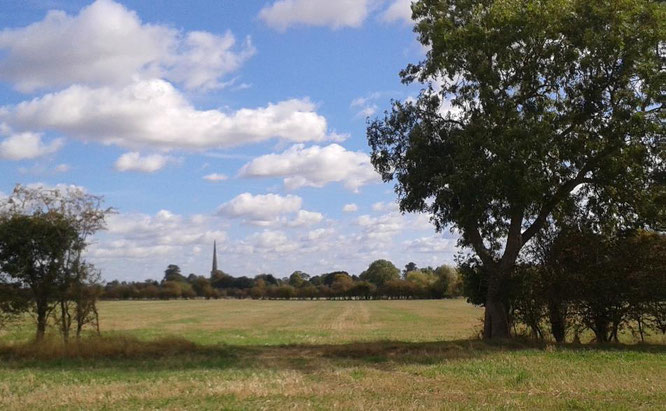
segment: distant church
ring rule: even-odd
[[[216,241],[214,241],[213,257],[212,264],[211,276],[213,276],[218,270],[217,258],[216,247]]]

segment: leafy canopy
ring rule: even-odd
[[[395,180],[402,211],[431,213],[438,230],[448,226],[460,230],[462,246],[472,246],[485,265],[513,264],[522,246],[547,223],[550,215],[564,206],[586,208],[591,213],[616,215],[626,225],[638,224],[639,216],[661,208],[655,205],[656,193],[664,193],[665,148],[663,108],[666,72],[658,47],[666,41],[666,3],[643,0],[419,0],[412,9],[420,42],[429,49],[426,59],[403,70],[401,76],[404,83],[420,82],[426,85],[415,101],[396,102],[385,118],[369,123],[368,132],[373,164],[386,181]]]

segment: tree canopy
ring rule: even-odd
[[[91,289],[99,279],[99,273],[85,261],[83,254],[89,237],[105,227],[105,217],[114,210],[101,208],[103,198],[86,193],[83,189],[74,186],[50,188],[40,186],[32,187],[17,185],[10,196],[0,202],[0,273],[16,283],[21,287],[28,287],[37,317],[37,339],[43,338],[48,315],[53,312],[60,324],[60,330],[66,342],[73,317],[77,322],[77,337],[83,324],[91,318],[91,312],[97,313],[94,304],[97,294]],[[70,305],[74,306],[74,317],[70,311]],[[59,305],[59,313],[54,309]]]
[[[400,271],[391,261],[380,259],[371,263],[367,270],[360,274],[359,278],[379,286],[383,285],[386,282],[392,280],[396,280],[400,278]]]
[[[367,126],[373,164],[387,182],[395,179],[402,212],[429,212],[438,230],[451,228],[461,232],[460,244],[473,250],[482,263],[488,279],[484,336],[492,339],[509,337],[505,298],[512,270],[523,246],[545,227],[558,210],[584,209],[596,215],[612,215],[625,226],[658,225],[664,213],[657,200],[663,198],[665,161],[663,104],[666,73],[658,48],[666,38],[666,4],[647,0],[548,0],[419,0],[411,6],[420,42],[429,50],[423,62],[410,65],[400,73],[404,83],[422,82],[425,86],[415,101],[395,102],[391,111]]]

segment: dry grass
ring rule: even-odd
[[[119,358],[136,359],[154,357],[167,357],[196,352],[198,348],[195,344],[181,337],[164,337],[148,342],[142,341],[135,337],[131,336],[115,335],[117,336],[93,337],[87,337],[64,344],[62,340],[53,336],[41,342],[15,343],[0,347],[0,357],[10,360],[39,360],[43,361],[58,359],[112,359]]]
[[[103,306],[105,337],[86,339],[82,344],[65,347],[55,339],[40,347],[26,342],[7,343],[0,350],[0,409],[334,409],[666,409],[666,345],[635,345],[602,347],[537,345],[522,341],[493,345],[466,338],[477,328],[479,311],[461,301],[325,302],[180,301],[155,303],[131,302],[107,303]],[[137,321],[129,324],[130,314]]]
[[[204,344],[225,343],[235,345],[310,343],[340,343],[391,339],[399,341],[431,341],[467,338],[475,334],[480,325],[481,310],[468,304],[463,300],[433,301],[262,301],[240,300],[197,300],[193,301],[154,301],[104,302],[100,308],[103,331],[119,331],[146,338],[153,338],[164,335],[182,335],[193,341]]]

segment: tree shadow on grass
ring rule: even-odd
[[[65,346],[59,340],[51,340],[38,344],[34,343],[4,346],[0,347],[0,368],[19,369],[66,370],[89,369],[140,370],[146,371],[212,369],[294,369],[306,372],[313,372],[333,366],[353,367],[359,366],[388,369],[407,364],[434,364],[450,361],[481,358],[508,352],[532,351],[565,352],[617,352],[666,353],[666,345],[641,344],[633,345],[577,345],[571,344],[555,345],[519,339],[490,343],[474,339],[430,342],[381,341],[318,345],[306,344],[267,346],[199,345],[179,337],[167,337],[149,341],[143,341],[133,337],[120,335],[85,339]]]

